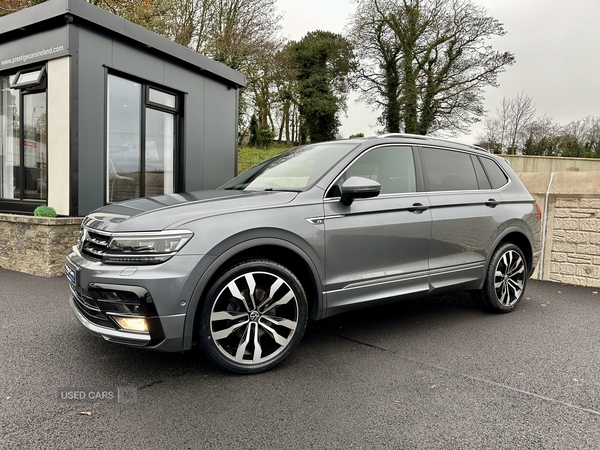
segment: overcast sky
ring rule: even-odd
[[[498,77],[500,88],[488,88],[485,97],[485,107],[492,115],[504,96],[511,98],[523,92],[534,99],[538,116],[548,116],[561,124],[591,116],[600,116],[600,0],[472,0],[476,4],[484,6],[489,14],[502,22],[507,33],[504,37],[492,41],[495,50],[513,52],[517,62]],[[319,29],[342,33],[348,17],[356,9],[352,0],[277,0],[279,11],[285,14],[282,23],[284,36],[294,40],[301,39],[307,32]],[[351,98],[348,105],[348,118],[342,118],[341,134],[346,137],[359,132],[372,136],[378,128],[375,124],[377,113],[372,112],[368,105],[356,103]],[[457,140],[472,144],[482,127],[477,124],[472,127],[470,135],[458,136]]]

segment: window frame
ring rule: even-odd
[[[48,133],[48,98],[47,81],[46,77],[47,73],[45,64],[41,66],[39,65],[22,68],[16,72],[2,74],[3,77],[9,77],[14,76],[17,81],[19,76],[24,73],[28,73],[40,70],[37,78],[33,81],[25,83],[18,83],[15,81],[9,84],[9,89],[18,91],[19,113],[19,133],[18,142],[19,154],[19,173],[20,185],[18,198],[6,198],[0,197],[0,212],[27,214],[33,214],[34,210],[39,206],[43,206],[48,204],[48,168],[49,164],[48,157],[49,152],[47,139]],[[46,171],[46,199],[39,199],[25,198],[25,187],[24,183],[26,170],[25,163],[25,128],[24,124],[25,116],[23,112],[24,108],[24,96],[41,92],[45,93],[46,129],[46,147],[45,151]]]
[[[46,65],[43,65],[20,70],[15,74],[15,80],[10,86],[11,89],[17,89],[36,88],[45,84],[46,69]],[[23,75],[35,72],[39,70],[39,72],[35,80],[25,81],[19,83],[19,78]]]
[[[105,88],[104,129],[104,205],[119,202],[109,200],[110,181],[109,160],[109,111],[108,107],[110,94],[108,81],[110,75],[127,81],[141,84],[140,95],[140,134],[139,138],[140,154],[140,173],[138,181],[138,195],[130,199],[145,197],[146,183],[146,157],[147,153],[146,144],[147,118],[147,109],[168,113],[174,116],[173,130],[174,134],[173,139],[174,146],[173,151],[173,193],[184,191],[183,160],[183,105],[184,93],[179,91],[142,78],[107,67],[105,67]],[[175,108],[155,102],[150,101],[150,89],[175,96]]]

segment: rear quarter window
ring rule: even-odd
[[[507,184],[508,182],[508,178],[503,170],[499,167],[497,163],[491,159],[483,157],[481,157],[480,160],[487,174],[493,189],[497,189]]]

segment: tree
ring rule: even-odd
[[[32,6],[33,6],[44,2],[48,0],[0,0],[0,17],[9,14],[26,8]]]
[[[164,18],[168,15],[172,7],[172,0],[129,0],[125,1],[121,0],[86,0],[90,3],[106,10],[114,14],[150,30],[160,34],[165,34],[167,29]]]
[[[383,109],[380,119],[386,131],[425,134],[438,130],[465,131],[483,115],[483,89],[488,86],[497,86],[497,75],[514,62],[514,55],[508,52],[496,52],[486,42],[490,37],[505,35],[502,24],[492,17],[486,15],[486,11],[469,0],[358,0],[357,13],[352,17],[349,37],[361,58],[361,68],[355,74],[355,81],[362,92],[362,98]]]
[[[600,157],[600,118],[596,117],[586,117],[588,118],[572,121],[562,128],[559,144],[559,149],[561,156],[576,157]]]
[[[546,116],[534,120],[525,128],[525,139],[522,150],[522,154],[526,155],[547,156],[553,156],[557,154],[558,148],[558,137],[560,133],[560,126],[553,122],[551,118]]]
[[[352,24],[348,38],[353,44],[357,58],[360,62],[352,75],[353,87],[357,88],[361,94],[360,98],[367,103],[383,111],[378,120],[387,132],[399,132],[401,123],[401,82],[400,67],[401,45],[396,35],[382,18],[372,2],[363,2],[358,5]]]
[[[261,129],[273,128],[273,124],[266,123],[270,113],[270,81],[261,79],[266,64],[273,59],[273,55],[283,45],[279,36],[281,15],[277,13],[276,0],[162,0],[171,2],[172,6],[165,18],[166,28],[163,34],[178,43],[194,50],[245,74],[247,78],[246,88],[240,91],[239,116],[239,127],[241,136],[245,133],[245,127],[252,113],[257,113]]]
[[[318,142],[335,139],[340,124],[339,113],[345,110],[348,87],[348,75],[353,63],[353,54],[351,44],[340,35],[326,31],[311,31],[299,41],[288,43],[292,66],[295,71],[298,84],[298,94],[299,110],[301,118],[302,141]]]
[[[282,15],[277,14],[276,0],[164,0],[169,2],[171,6],[164,19],[166,23],[165,35],[179,44],[183,45],[237,70],[242,70],[267,46],[271,46],[281,28],[279,24]]]
[[[293,55],[289,46],[285,46],[279,51],[275,55],[272,66],[274,72],[273,85],[275,100],[274,107],[275,105],[274,115],[279,121],[279,141],[282,142],[285,133],[285,143],[294,142],[298,141],[299,113],[298,109],[299,99],[298,82],[296,78],[296,72],[293,67],[292,60]]]
[[[532,123],[535,117],[536,110],[532,98],[527,96],[523,92],[512,100],[509,105],[509,116],[510,120],[508,130],[509,148],[514,154],[518,143],[523,140],[527,127]]]
[[[478,137],[481,141],[489,143],[493,149],[500,153],[507,153],[514,154],[518,152],[518,149],[522,148],[526,139],[531,131],[530,126],[534,121],[536,111],[533,99],[522,92],[513,98],[503,98],[501,105],[496,108],[496,116],[486,118],[484,122],[484,133]]]

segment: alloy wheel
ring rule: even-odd
[[[494,287],[498,301],[505,307],[509,307],[518,302],[521,297],[524,288],[525,272],[525,264],[521,255],[514,250],[507,250],[499,259],[495,270]]]
[[[213,304],[210,314],[210,334],[216,348],[228,360],[237,365],[261,365],[275,359],[287,349],[294,337],[299,324],[299,304],[297,295],[289,284],[281,277],[273,273],[258,271],[251,271],[230,279],[220,291]]]

